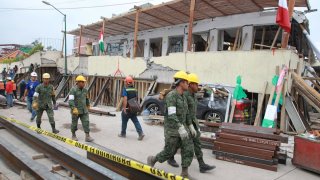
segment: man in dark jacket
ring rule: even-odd
[[[138,95],[137,96],[137,91],[133,86],[133,78],[129,76],[128,75],[125,79],[126,88],[124,88],[122,92],[123,102],[123,109],[121,114],[122,122],[122,129],[120,135],[119,133],[119,137],[121,137],[125,138],[126,136],[126,132],[128,120],[131,119],[134,124],[134,125],[139,136],[138,139],[139,140],[141,141],[144,137],[145,135],[139,122],[137,117],[137,113],[135,112],[130,111],[130,106],[129,108],[128,100],[135,98],[137,99]]]

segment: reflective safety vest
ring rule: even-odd
[[[16,91],[16,83],[13,83],[13,91]]]
[[[0,82],[0,90],[5,90],[4,83],[2,82]]]

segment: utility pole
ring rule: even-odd
[[[66,32],[66,14],[63,13],[58,9],[54,6],[48,2],[46,1],[41,1],[45,4],[52,7],[64,16],[64,23],[65,21],[64,26],[64,48],[65,46],[64,51],[65,67],[65,71],[64,75],[66,76],[68,74],[67,65],[67,47]]]

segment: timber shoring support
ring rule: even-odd
[[[65,77],[64,76],[65,80],[61,88],[62,89],[57,90],[59,91],[57,92],[56,93],[55,99],[57,100],[59,98],[63,91],[65,89],[69,82],[69,79],[73,76],[67,75],[69,76]]]
[[[111,78],[107,78],[109,79],[105,80],[105,82],[102,87],[98,94],[98,95],[95,100],[93,105],[94,107],[97,106],[100,101],[102,96],[106,91],[106,89],[108,86]]]

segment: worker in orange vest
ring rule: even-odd
[[[13,86],[13,96],[16,100],[17,98],[17,94],[16,89],[17,91],[17,86],[15,82],[13,81],[15,80],[12,80]]]
[[[0,95],[5,96],[5,85],[2,79],[0,79]]]

